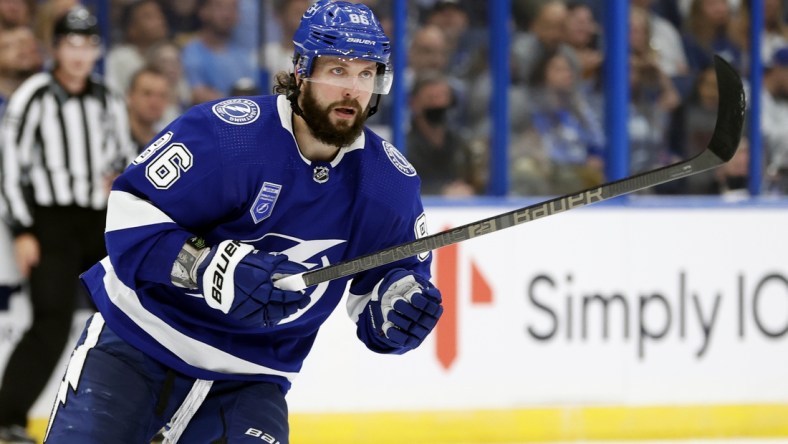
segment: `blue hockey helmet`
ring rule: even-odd
[[[315,62],[320,56],[330,56],[353,60],[365,60],[377,63],[378,67],[374,82],[369,88],[375,94],[387,94],[390,89],[393,76],[390,63],[391,45],[378,20],[366,5],[341,1],[319,0],[307,9],[293,38],[295,49],[294,59],[295,71],[303,78],[310,78]]]

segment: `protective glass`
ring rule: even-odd
[[[377,63],[377,69],[368,68],[368,60],[357,58],[341,58],[333,56],[318,56],[313,65],[312,76],[303,79],[305,81],[377,94],[389,94],[393,78],[393,73],[388,65],[384,66]],[[359,61],[364,63],[354,63]]]

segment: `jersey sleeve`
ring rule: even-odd
[[[32,230],[34,219],[32,204],[33,191],[29,180],[28,173],[33,161],[36,135],[41,123],[41,103],[36,96],[38,89],[44,86],[49,78],[44,75],[37,75],[26,82],[11,96],[4,113],[0,127],[0,143],[2,147],[2,174],[2,195],[6,202],[8,212],[5,216],[15,236]]]
[[[412,185],[415,181],[415,186],[405,186],[399,189],[406,193],[398,199],[397,206],[392,207],[389,202],[370,203],[369,209],[366,213],[370,218],[364,221],[364,225],[375,228],[362,230],[361,243],[370,246],[366,254],[415,240],[427,235],[426,218],[418,191],[418,183],[414,180],[407,185]],[[357,274],[352,280],[347,302],[348,313],[354,323],[359,324],[359,316],[371,299],[373,290],[389,271],[395,268],[403,268],[429,281],[431,277],[430,269],[432,257],[431,252],[410,257]],[[390,354],[404,353],[408,349],[400,348],[381,348],[380,344],[369,340],[367,336],[363,334],[365,326],[357,325],[357,336],[371,350],[379,353]]]
[[[358,232],[359,244],[365,246],[364,251],[358,252],[359,256],[411,241],[428,235],[424,210],[420,194],[420,180],[411,164],[395,147],[372,132],[368,132],[369,143],[367,164],[360,168],[364,177],[361,181],[360,195],[365,202],[364,220],[356,221],[356,226],[362,227]],[[411,257],[358,274],[353,280],[350,290],[352,294],[367,294],[392,268],[404,268],[420,275],[426,280],[430,280],[431,253],[427,253],[422,255]]]
[[[411,242],[426,235],[426,221],[421,201],[417,199],[407,214],[396,215],[388,213],[388,217],[379,217],[376,225],[377,229],[368,233],[366,244],[372,247],[367,253],[370,253],[407,242]],[[404,268],[422,276],[426,280],[430,280],[431,252],[426,254],[407,258],[357,274],[352,281],[350,289],[351,294],[368,294],[372,289],[392,268]],[[370,214],[385,215],[387,213],[379,211],[369,211]]]
[[[203,107],[195,107],[169,125],[148,148],[142,152],[115,181],[109,199],[105,236],[109,257],[118,276],[123,283],[135,289],[150,283],[172,286],[170,274],[178,253],[187,239],[199,234],[232,211],[232,194],[224,182],[221,150],[213,130],[214,123]]]

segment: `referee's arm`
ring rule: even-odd
[[[136,144],[132,141],[127,110],[127,106],[126,99],[123,95],[113,91],[110,96],[109,105],[111,113],[115,120],[114,128],[116,133],[109,136],[113,143],[112,150],[116,162],[113,163],[113,167],[115,173],[121,173],[139,153],[137,151]]]
[[[22,85],[10,98],[0,126],[0,141],[2,145],[2,196],[6,201],[8,212],[7,218],[12,232],[15,236],[32,231],[33,219],[33,195],[32,184],[27,176],[34,155],[33,148],[35,141],[35,135],[39,128],[42,105],[35,92],[38,88],[23,88],[30,85]]]

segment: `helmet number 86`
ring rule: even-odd
[[[356,24],[360,23],[365,25],[369,25],[370,24],[369,20],[367,16],[356,14],[349,14],[349,17],[352,23],[356,23]]]
[[[187,171],[193,166],[193,157],[189,150],[181,143],[172,143],[165,149],[151,162],[146,166],[146,176],[151,183],[158,189],[168,189],[171,185],[181,177],[181,171]]]

